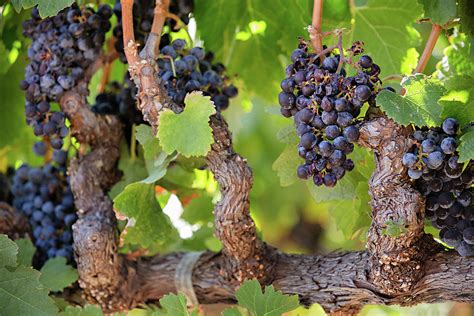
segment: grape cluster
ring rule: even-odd
[[[440,229],[440,238],[448,245],[455,248],[463,256],[474,256],[474,207],[473,188],[474,164],[470,161],[465,168],[459,161],[459,156],[457,151],[458,141],[457,134],[459,125],[455,119],[447,118],[443,123],[441,128],[419,129],[415,130],[411,136],[415,142],[408,152],[404,154],[402,162],[408,169],[408,174],[417,189],[425,198],[425,214],[435,228]]]
[[[133,8],[133,20],[135,40],[142,48],[145,43],[148,35],[151,30],[154,15],[155,1],[153,0],[135,0]],[[122,10],[120,0],[116,0],[113,10],[117,18],[117,24],[113,30],[113,34],[116,40],[114,45],[116,50],[119,54],[119,58],[123,63],[127,63],[126,57],[124,51],[122,20]],[[182,23],[189,24],[189,16],[194,8],[194,0],[172,0],[170,4],[169,11],[181,19]],[[170,44],[170,35],[166,33],[161,36],[160,44],[160,48]],[[167,18],[166,23],[174,30],[176,27],[176,21]]]
[[[40,266],[49,258],[60,256],[66,257],[69,262],[73,261],[72,234],[71,226],[77,219],[75,212],[73,196],[69,186],[62,167],[56,167],[50,164],[38,168],[34,168],[27,165],[23,165],[17,169],[13,179],[11,188],[13,196],[13,206],[24,214],[28,218],[32,229],[34,242],[37,248],[37,262]]]
[[[104,93],[100,93],[96,96],[95,103],[92,107],[92,111],[98,114],[107,114],[118,115],[124,126],[124,132],[128,142],[130,143],[130,138],[133,126],[134,125],[138,125],[147,123],[143,119],[142,113],[136,108],[136,100],[137,88],[129,76],[128,71],[123,84],[116,82],[112,82]]]
[[[83,78],[85,69],[97,59],[105,39],[105,34],[111,27],[109,20],[113,13],[111,8],[106,5],[101,5],[96,12],[90,7],[81,9],[75,4],[70,7],[62,10],[54,17],[41,19],[36,8],[32,10],[31,18],[23,23],[23,34],[33,40],[28,50],[28,56],[30,62],[25,71],[25,78],[20,85],[26,94],[25,116],[27,121],[34,129],[35,135],[49,138],[50,145],[54,149],[53,158],[58,164],[63,164],[66,154],[62,149],[63,139],[68,133],[68,129],[65,124],[65,115],[61,112],[51,111],[51,103],[59,101],[64,92],[73,88],[79,80]],[[45,155],[48,146],[43,142],[38,142],[33,149],[37,155]]]
[[[195,47],[190,49],[186,49],[186,41],[177,38],[171,45],[164,46],[161,50],[162,56],[157,61],[160,70],[159,75],[164,82],[167,92],[170,97],[179,107],[178,111],[182,111],[186,94],[193,91],[202,91],[204,95],[210,96],[217,110],[221,111],[229,107],[229,99],[235,97],[238,93],[238,89],[233,85],[229,83],[229,79],[225,74],[226,67],[221,63],[212,63],[214,56],[211,52],[205,53],[204,49],[200,47]]]
[[[332,187],[344,176],[346,171],[352,171],[355,163],[346,157],[354,150],[354,144],[359,138],[358,118],[362,107],[367,101],[370,106],[375,106],[375,97],[381,87],[381,82],[379,78],[380,69],[369,56],[365,55],[361,57],[355,66],[357,73],[353,76],[347,76],[344,69],[338,70],[340,56],[327,54],[322,61],[315,53],[309,52],[308,42],[301,40],[299,46],[291,55],[292,63],[286,69],[286,77],[281,83],[282,92],[278,96],[282,115],[288,118],[293,116],[297,134],[300,138],[298,153],[306,162],[297,168],[297,176],[304,180],[312,177],[315,185],[319,186],[323,184],[328,187]]]

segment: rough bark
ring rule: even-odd
[[[381,293],[392,295],[401,294],[409,291],[424,274],[423,264],[431,252],[438,250],[438,246],[431,237],[424,234],[424,200],[420,193],[413,188],[407,176],[406,168],[402,164],[403,155],[413,143],[408,136],[410,131],[385,117],[379,117],[368,122],[362,126],[361,131],[360,144],[373,150],[375,158],[376,168],[369,182],[369,193],[371,197],[372,221],[368,237],[367,248],[370,255],[370,280],[378,289]],[[391,236],[386,233],[387,225],[396,225],[400,227],[402,233],[397,236]]]
[[[252,173],[245,159],[233,151],[232,144],[232,139],[226,123],[219,114],[210,118],[210,125],[213,129],[214,143],[211,150],[206,157],[208,165],[219,185],[222,197],[214,209],[216,237],[222,242],[223,252],[225,258],[221,273],[229,279],[235,280],[236,286],[246,279],[256,278],[265,282],[272,278],[273,259],[267,251],[267,247],[257,236],[255,224],[250,215],[249,195],[253,181]]]
[[[101,305],[104,310],[122,310],[127,308],[132,304],[120,294],[129,290],[128,286],[133,283],[133,269],[129,270],[122,257],[118,253],[117,227],[112,202],[107,195],[107,191],[119,178],[119,174],[116,168],[120,153],[119,148],[122,135],[122,125],[117,117],[98,115],[92,112],[86,102],[86,97],[88,93],[87,86],[91,75],[100,64],[100,60],[88,70],[86,78],[73,89],[64,94],[60,101],[61,107],[71,121],[71,132],[83,146],[88,145],[90,150],[71,161],[69,169],[71,189],[74,195],[78,218],[77,222],[73,226],[73,232],[75,256],[79,275],[79,284],[84,291],[84,295],[88,300]]]
[[[368,269],[371,258],[369,252],[355,252],[335,253],[324,256],[316,255],[294,255],[275,252],[275,261],[273,285],[287,294],[298,294],[301,303],[307,306],[318,302],[328,312],[338,312],[346,315],[356,313],[366,304],[377,304],[410,306],[422,303],[431,303],[447,301],[470,302],[474,301],[474,260],[460,257],[453,251],[449,252],[443,251],[427,258],[424,276],[407,291],[402,294],[386,295],[371,283]],[[196,265],[193,274],[193,285],[199,302],[203,304],[216,303],[235,303],[235,298],[232,283],[219,273],[224,259],[221,254],[205,253]],[[174,270],[183,254],[175,253],[165,256],[159,256],[149,261],[142,261],[138,266],[138,274],[141,280],[141,293],[147,293],[143,298],[147,300],[155,300],[168,293],[177,291],[173,282]]]

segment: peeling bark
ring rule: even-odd
[[[388,295],[384,294],[371,282],[368,267],[372,256],[367,252],[355,252],[335,253],[324,256],[316,255],[294,255],[275,252],[276,262],[272,285],[287,294],[298,294],[301,303],[307,306],[318,302],[329,313],[356,314],[365,304],[374,304],[411,306],[422,303],[431,303],[447,301],[470,302],[474,301],[474,260],[460,257],[453,251],[443,251],[427,258],[424,276],[407,291],[402,294]],[[233,284],[219,273],[224,259],[222,255],[208,252],[200,258],[193,272],[193,286],[200,304],[235,303]],[[141,280],[141,292],[146,293],[144,299],[153,301],[170,292],[176,292],[173,282],[174,270],[183,254],[176,253],[165,256],[158,256],[149,261],[142,261],[138,266],[138,274]]]
[[[252,173],[245,159],[233,151],[232,144],[232,139],[226,123],[219,113],[210,119],[210,125],[213,130],[214,142],[211,150],[206,157],[208,165],[220,187],[222,197],[214,209],[215,221],[215,230],[217,238],[222,242],[225,259],[221,272],[226,278],[234,280],[236,285],[247,279],[252,279],[256,278],[264,282],[269,281],[272,276],[272,267],[275,259],[270,256],[271,252],[267,252],[267,247],[257,236],[255,224],[250,215],[250,208],[249,195],[253,181]]]
[[[364,124],[361,128],[360,144],[373,150],[375,158],[376,168],[369,182],[369,193],[371,197],[372,221],[368,237],[367,248],[370,255],[369,279],[382,293],[390,295],[402,294],[410,291],[424,274],[424,262],[431,253],[440,249],[431,237],[424,234],[424,200],[420,193],[415,190],[409,180],[405,168],[402,164],[403,155],[413,143],[408,136],[410,131],[385,117],[379,117]],[[401,227],[402,233],[398,236],[390,236],[384,231],[390,223],[395,223]]]

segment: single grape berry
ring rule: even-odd
[[[458,124],[456,120],[452,118],[447,118],[442,124],[442,128],[445,133],[449,135],[455,135],[457,131],[458,127]]]

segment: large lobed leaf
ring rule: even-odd
[[[0,315],[23,315],[48,316],[56,314],[57,309],[53,301],[48,295],[49,291],[39,282],[40,273],[34,269],[21,266],[14,269],[6,268],[0,268]]]
[[[18,246],[4,234],[0,234],[0,267],[6,267],[4,266],[15,267],[17,264]]]
[[[54,257],[56,258],[49,259],[43,266],[40,271],[41,272],[40,281],[44,286],[48,288],[52,291],[61,291],[65,288],[69,286],[73,283],[78,280],[78,274],[76,270],[71,266],[67,264],[65,257]]]
[[[17,255],[18,263],[19,265],[30,266],[32,265],[32,260],[35,253],[36,249],[32,242],[29,238],[22,238],[14,241],[18,247],[18,257]]]
[[[474,121],[474,78],[466,75],[456,75],[444,81],[444,85],[447,91],[439,100],[439,103],[444,107],[440,118],[445,119],[449,117],[454,118],[459,122],[461,127],[463,127]]]
[[[432,22],[439,25],[444,25],[451,21],[457,17],[457,8],[455,0],[418,0],[423,6],[425,12],[424,17],[431,19]]]
[[[75,2],[75,0],[12,0],[12,3],[16,11],[19,12],[22,8],[27,9],[32,7],[37,6],[41,17],[43,18],[56,15],[60,11]]]
[[[422,8],[416,1],[408,0],[369,0],[365,6],[359,7],[355,10],[354,22],[352,32],[351,39],[363,41],[365,44],[366,52],[373,58],[375,62],[381,66],[382,76],[399,73],[402,71],[402,64],[407,62],[405,59],[410,56],[413,58],[417,56],[409,53],[409,49],[418,45],[420,37],[418,33],[413,27],[414,21],[422,15]]]
[[[470,160],[474,160],[474,128],[470,128],[465,134],[461,136],[460,140],[460,144],[458,149],[459,153],[459,161],[462,162],[466,162]]]
[[[270,286],[266,286],[264,292],[262,292],[262,288],[257,280],[249,280],[244,282],[236,292],[236,296],[238,301],[239,306],[244,307],[254,316],[279,316],[285,313],[293,310],[299,307],[298,295],[286,295],[279,291],[275,291],[272,285]],[[224,315],[228,316],[233,315],[241,315],[236,308],[224,311]]]
[[[159,301],[162,308],[154,312],[151,316],[196,316],[198,315],[197,311],[189,312],[187,308],[187,302],[186,297],[182,294],[170,294],[165,296],[161,299]]]
[[[215,108],[209,97],[203,96],[201,92],[194,92],[187,95],[185,99],[185,107],[183,112],[179,114],[175,114],[170,110],[166,110],[160,114],[160,123],[158,129],[158,136],[161,145],[166,153],[171,154],[176,151],[187,157],[194,156],[203,156],[207,154],[213,141],[212,130],[209,125],[209,117],[215,113]]]
[[[441,82],[437,79],[420,74],[407,77],[402,81],[402,85],[405,89],[406,93],[403,97],[395,93],[385,90],[381,91],[377,97],[377,103],[387,115],[398,123],[404,125],[414,124],[418,126],[438,126],[442,123],[441,116],[443,108],[438,102],[439,98],[446,92]]]
[[[103,316],[103,313],[100,307],[92,305],[87,305],[83,307],[79,306],[67,306],[63,312],[59,313],[59,316]]]
[[[139,183],[132,183],[127,186],[124,191],[119,194],[114,200],[114,208],[121,214],[128,218],[128,223],[126,228],[125,241],[129,243],[139,245],[145,248],[151,247],[157,244],[163,244],[171,231],[171,225],[167,217],[163,212],[156,199],[155,192],[153,184]]]
[[[136,127],[136,137],[138,141],[142,146],[144,151],[144,157],[149,176],[141,182],[150,184],[155,182],[165,176],[169,163],[176,158],[175,154],[168,155],[161,147],[158,138],[154,137],[151,127],[145,124]]]
[[[443,78],[450,77],[456,75],[465,75],[474,77],[474,60],[472,56],[472,42],[471,38],[462,33],[459,33],[455,28],[454,34],[449,38],[450,45],[444,49],[443,53],[444,55],[441,61],[437,65],[439,78]]]

